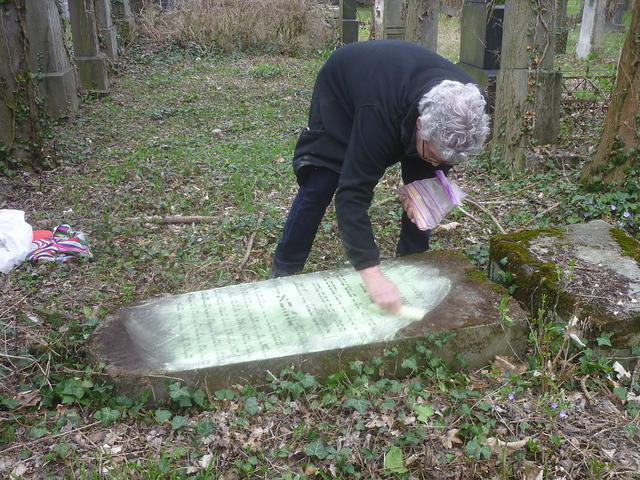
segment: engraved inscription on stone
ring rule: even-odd
[[[169,372],[211,367],[346,347],[383,341],[393,338],[398,331],[417,319],[386,314],[372,304],[357,273],[350,268],[338,271],[321,272],[196,292],[155,300],[127,309],[124,314],[124,325],[142,360],[150,366]],[[426,313],[436,307],[448,295],[452,282],[435,268],[395,262],[385,266],[384,271],[398,285],[405,303]]]

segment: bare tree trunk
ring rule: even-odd
[[[605,121],[604,129],[596,155],[583,171],[581,179],[584,184],[592,184],[600,182],[619,183],[625,178],[627,168],[640,165],[640,9],[640,2],[636,1],[633,8],[631,24],[620,57],[615,88],[611,98],[607,117]]]

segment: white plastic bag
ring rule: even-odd
[[[25,212],[18,210],[2,209],[0,212],[0,272],[6,274],[16,266],[23,261],[32,248],[32,240],[33,236],[32,227],[24,220]]]
[[[460,205],[466,194],[453,182],[449,182],[441,170],[436,170],[436,177],[412,182],[399,188],[398,194],[409,217],[420,230],[429,230],[437,226],[454,207]]]

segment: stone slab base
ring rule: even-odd
[[[352,268],[306,274],[155,299],[123,309],[105,322],[94,335],[90,350],[95,361],[104,363],[120,392],[132,395],[151,389],[156,399],[165,396],[165,382],[180,379],[193,386],[213,391],[230,385],[263,382],[269,372],[277,373],[285,367],[296,366],[321,378],[341,370],[354,360],[366,361],[382,356],[385,349],[398,348],[399,358],[410,355],[418,341],[424,341],[426,333],[453,332],[456,336],[439,349],[434,346],[435,353],[453,365],[459,352],[473,368],[488,364],[497,355],[521,355],[525,351],[527,326],[524,312],[515,301],[510,301],[508,314],[513,321],[505,324],[496,306],[506,294],[502,288],[492,283],[462,256],[451,252],[431,252],[384,262],[381,267],[398,285],[408,307],[398,316],[384,313],[371,304],[357,273]]]

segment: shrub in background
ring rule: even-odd
[[[216,48],[224,50],[266,50],[284,53],[297,53],[312,48],[317,50],[334,45],[336,38],[336,23],[335,14],[325,5],[317,1],[309,0],[183,0],[173,3],[167,9],[150,0],[146,0],[140,18],[140,22],[143,32],[155,41],[172,41],[183,47],[195,45],[205,48]]]

